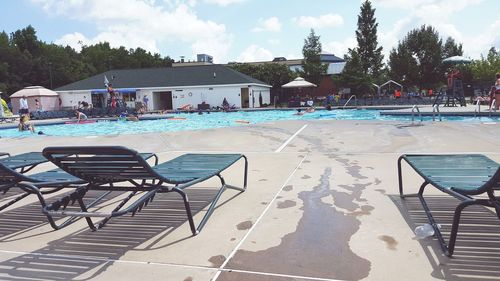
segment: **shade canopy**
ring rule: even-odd
[[[442,62],[448,64],[454,64],[467,63],[471,63],[472,61],[471,59],[461,56],[454,56],[450,57],[445,59],[444,58]]]
[[[282,88],[301,88],[312,87],[316,87],[316,85],[307,81],[303,78],[301,77],[297,77],[297,78],[290,82],[283,85],[282,84]]]
[[[28,97],[43,96],[58,96],[58,94],[54,91],[45,88],[41,86],[30,86],[16,92],[9,97],[14,98],[19,98],[24,96]]]

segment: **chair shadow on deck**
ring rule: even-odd
[[[76,278],[83,280],[92,279],[102,273],[114,262],[130,250],[139,251],[147,251],[153,249],[166,248],[170,245],[190,238],[197,239],[189,233],[186,237],[155,248],[155,244],[177,228],[188,221],[183,202],[175,193],[165,193],[156,195],[155,200],[134,217],[128,215],[114,218],[108,222],[106,226],[96,231],[88,229],[82,230],[57,240],[48,242],[46,246],[29,254],[25,254],[5,261],[0,262],[0,280],[7,280],[34,279],[39,280],[72,280]],[[217,189],[193,187],[186,191],[190,199],[192,210],[194,214],[204,210],[210,203],[213,197],[217,193]],[[216,209],[231,200],[234,196],[218,203]],[[143,244],[149,241],[146,246]]]
[[[492,210],[481,206],[475,205],[466,208],[462,213],[460,227],[453,257],[449,258],[444,255],[437,240],[433,238],[424,239],[419,241],[427,257],[433,268],[432,277],[447,280],[491,280],[500,277],[500,221]],[[455,209],[459,201],[449,196],[431,196],[427,195],[426,201],[437,223],[441,225],[441,230],[444,238],[448,241]],[[407,197],[403,200],[397,195],[388,195],[398,208],[411,230],[418,226],[429,222],[418,197]]]
[[[45,232],[38,232],[35,234],[27,235],[23,235],[31,230],[48,224],[47,217],[42,213],[40,203],[38,201],[22,206],[17,204],[11,209],[0,213],[0,242],[8,242],[17,241],[44,234],[54,230],[50,230]],[[93,191],[88,194],[84,201],[94,201],[102,192],[98,191]],[[58,199],[70,193],[71,192],[65,192],[47,199],[50,202]],[[108,197],[101,200],[101,205],[105,205],[115,201],[114,198]],[[13,191],[8,191],[3,197],[17,196],[21,192]],[[68,210],[79,210],[74,206],[68,206]]]

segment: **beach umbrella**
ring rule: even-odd
[[[472,61],[471,59],[461,56],[451,56],[453,57],[444,58],[442,62],[446,64],[456,64],[467,63],[471,63]]]
[[[301,77],[297,77],[292,81],[283,85],[282,84],[282,88],[303,88],[312,87],[316,87],[316,85],[307,81],[303,78]]]

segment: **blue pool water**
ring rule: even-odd
[[[244,126],[248,124],[253,124],[283,120],[307,120],[311,119],[336,120],[388,120],[411,121],[411,117],[405,117],[381,115],[378,110],[333,110],[331,111],[321,110],[303,115],[295,115],[295,111],[283,110],[272,110],[268,111],[246,111],[226,113],[222,112],[215,112],[201,115],[195,114],[175,114],[174,117],[179,118],[186,118],[182,120],[164,119],[139,121],[141,122],[112,121],[73,125],[68,124],[54,125],[36,126],[36,131],[43,131],[44,135],[61,136],[86,136],[105,135],[128,134],[138,134],[156,132],[194,130],[225,127],[232,126]],[[479,118],[467,117],[455,117],[443,117],[443,121],[482,122],[497,122],[499,118],[493,118],[483,117]],[[15,137],[38,136],[29,132],[20,132],[16,129],[4,129],[0,130],[0,137]],[[425,117],[424,121],[431,121],[432,117]]]

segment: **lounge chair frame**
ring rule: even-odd
[[[500,190],[500,169],[499,164],[483,155],[477,154],[454,154],[450,155],[422,154],[407,154],[399,157],[398,162],[398,170],[399,192],[401,198],[418,196],[420,201],[437,238],[444,254],[449,257],[453,255],[459,227],[461,213],[467,207],[473,205],[480,205],[493,208],[500,220],[500,197],[495,196],[495,190]],[[425,189],[429,184],[461,201],[455,209],[449,241],[447,244],[441,233],[440,229],[433,216],[424,198],[423,194]],[[403,160],[409,164],[424,180],[419,189],[418,193],[406,195],[403,192],[403,185],[401,164]],[[455,162],[448,170],[446,166],[444,159]],[[430,159],[429,163],[441,164],[441,166],[426,166],[425,161]],[[472,196],[482,194],[486,194],[488,198],[476,198]],[[456,177],[460,177],[467,180],[461,183],[453,179]],[[452,171],[447,177],[446,171]],[[424,160],[424,162],[419,163],[419,160]],[[479,170],[480,175],[476,174]]]
[[[134,215],[148,205],[154,198],[157,193],[175,192],[182,198],[192,235],[197,235],[202,229],[215,209],[216,205],[222,194],[228,188],[244,192],[247,186],[248,168],[248,161],[245,155],[239,154],[185,154],[174,159],[152,167],[133,150],[118,146],[95,146],[93,147],[49,147],[43,150],[44,156],[63,170],[86,181],[87,185],[79,188],[71,194],[43,208],[44,212],[51,221],[53,215],[59,215],[85,218],[90,229],[95,230],[103,227],[111,218],[128,214]],[[184,189],[214,177],[220,180],[221,186],[211,202],[206,213],[199,223],[195,225],[188,197]],[[126,191],[130,193],[110,212],[106,213],[89,211],[90,206],[84,204],[83,199],[86,193],[91,190],[100,190],[108,192],[117,191]],[[221,173],[242,158],[244,161],[244,180],[243,187],[238,187],[227,184]],[[77,201],[82,211],[77,212],[64,210],[68,203]],[[92,217],[100,217],[105,218],[97,223],[93,222]],[[134,197],[138,199],[124,207]]]
[[[37,196],[42,208],[47,205],[44,196],[58,191],[64,188],[78,188],[87,183],[83,180],[75,177],[60,169],[55,169],[31,175],[24,174],[38,165],[49,161],[43,156],[41,152],[30,152],[0,159],[0,192],[6,193],[10,188],[18,188],[25,192],[20,194],[9,201],[0,206],[0,211],[33,194]],[[58,225],[52,217],[48,217],[49,224],[55,229],[59,229],[73,222],[77,218],[71,218]],[[139,156],[146,160],[152,157],[155,159],[155,166],[158,162],[158,156],[152,153],[138,153]],[[104,193],[88,205],[92,206],[95,205],[109,193]]]

